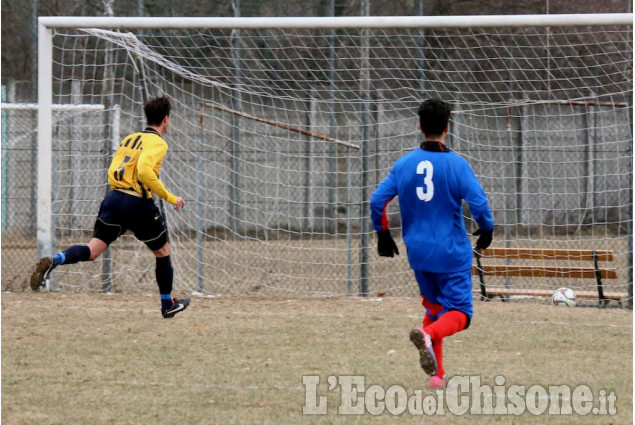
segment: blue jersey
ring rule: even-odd
[[[403,156],[395,162],[388,176],[379,184],[370,201],[372,225],[377,232],[389,228],[385,210],[388,204],[394,197],[398,195],[402,222],[403,236],[411,269],[437,273],[444,273],[469,269],[472,265],[472,246],[466,230],[462,213],[462,200],[466,201],[470,208],[472,216],[482,230],[488,231],[493,229],[494,223],[485,193],[469,164],[465,159],[436,142],[425,142],[423,146]]]

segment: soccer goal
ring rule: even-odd
[[[174,103],[170,132],[165,136],[170,148],[160,174],[167,187],[188,202],[185,210],[175,212],[165,204],[174,261],[176,289],[204,294],[322,295],[351,294],[409,296],[418,294],[401,239],[397,201],[390,205],[389,220],[403,255],[394,259],[378,258],[367,206],[371,193],[396,159],[422,142],[415,109],[422,100],[438,96],[454,105],[448,146],[469,160],[489,196],[496,223],[494,247],[612,251],[617,278],[604,283],[609,290],[631,294],[632,270],[633,14],[596,15],[265,18],[97,18],[47,17],[39,18],[38,199],[38,252],[43,256],[88,239],[100,202],[107,189],[106,172],[109,158],[120,137],[143,128],[142,100],[166,93]],[[144,246],[126,234],[99,262],[57,269],[56,285],[72,289],[155,292],[154,262]],[[104,111],[75,147],[55,135],[51,104],[68,104],[79,92],[82,104],[104,104]],[[507,289],[549,289],[567,285],[576,290],[593,290],[595,279],[557,279],[510,275],[491,277],[492,284]],[[91,164],[80,169],[61,168],[69,156],[91,158]],[[104,184],[89,191],[79,189],[99,177]],[[467,230],[476,230],[466,208]],[[72,201],[75,208],[60,208]]]

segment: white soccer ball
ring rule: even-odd
[[[554,305],[564,305],[568,307],[574,307],[576,304],[576,297],[575,293],[572,289],[568,288],[560,288],[553,292],[552,300]]]

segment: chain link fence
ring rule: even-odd
[[[389,260],[372,257],[367,270],[362,272],[362,249],[374,251],[374,237],[362,242],[363,220],[367,220],[362,175],[367,170],[367,193],[371,192],[397,158],[418,144],[420,137],[418,131],[404,132],[403,126],[413,121],[417,102],[405,105],[376,104],[371,110],[375,125],[366,155],[325,145],[317,150],[296,141],[281,143],[272,129],[245,122],[239,156],[239,174],[232,177],[232,126],[220,115],[181,116],[174,120],[174,139],[197,141],[197,145],[173,146],[162,176],[173,191],[186,194],[190,208],[179,214],[168,212],[180,285],[204,292],[273,293],[358,293],[360,276],[367,272],[369,289],[399,296],[416,295],[417,290],[405,257]],[[491,109],[482,114],[457,109],[454,114],[448,145],[469,160],[489,196],[497,227],[495,244],[545,248],[614,249],[619,279],[606,288],[626,292],[632,250],[630,246],[632,159],[627,105],[618,108],[589,105],[536,105]],[[110,161],[112,144],[103,131],[111,112],[100,110],[80,113],[55,112],[53,204],[56,249],[88,241],[100,202],[107,190],[105,172]],[[37,111],[35,105],[2,107],[2,290],[23,290],[36,259],[37,195]],[[153,261],[143,245],[127,235],[115,244],[109,260],[116,270],[114,291],[154,291]],[[103,273],[104,262],[67,267],[61,280],[67,289],[100,290],[112,275]],[[313,130],[325,132],[328,125],[320,105],[292,106],[294,122],[311,122]],[[130,104],[122,106],[123,114],[122,134],[139,130],[138,108]],[[398,200],[388,210],[394,235],[401,245]],[[492,277],[491,284],[510,285],[509,279]],[[584,284],[574,283],[578,288],[593,289],[594,281]],[[360,121],[354,109],[342,115]],[[537,285],[530,282],[510,282],[514,285]],[[542,282],[538,285],[553,286],[560,282]],[[306,274],[298,279],[299,268]]]
[[[25,287],[27,275],[36,255],[37,203],[37,154],[36,109],[8,110],[2,109],[2,155],[1,164],[2,209],[2,290],[21,288]],[[6,94],[3,89],[3,102]]]

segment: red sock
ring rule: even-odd
[[[433,349],[437,362],[437,376],[444,379],[445,373],[443,366],[443,338],[454,334],[464,329],[467,323],[467,317],[464,313],[454,310],[448,311],[440,315],[443,309],[442,305],[431,303],[422,296],[422,305],[426,308],[427,312],[423,319],[423,327],[425,332],[429,334],[433,343]],[[439,318],[435,321],[427,314],[428,312],[433,315]]]
[[[445,377],[445,372],[443,366],[443,338],[434,340],[432,340],[433,344],[433,350],[436,358],[437,364],[437,371],[436,376],[443,378]]]
[[[432,339],[433,345],[433,350],[436,358],[437,364],[437,376],[444,379],[445,373],[443,366],[443,338],[439,339]],[[434,323],[431,317],[427,313],[424,317],[423,324],[424,330]]]
[[[461,312],[456,310],[452,310],[446,312],[440,316],[438,320],[426,327],[424,326],[425,332],[429,334],[432,340],[435,340],[450,336],[464,329],[467,323],[467,316]]]

